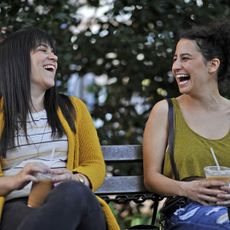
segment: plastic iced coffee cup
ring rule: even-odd
[[[206,166],[204,169],[205,176],[208,180],[209,179],[221,180],[227,183],[229,183],[230,181],[230,169],[229,167],[217,166]]]
[[[43,204],[44,201],[50,191],[51,191],[52,187],[52,175],[50,174],[46,174],[38,173],[36,176],[38,180],[37,182],[33,182],[32,185],[30,193],[28,199],[28,206],[34,208],[36,208]]]

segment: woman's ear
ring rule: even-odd
[[[218,71],[220,64],[220,60],[217,58],[213,58],[213,59],[209,61],[208,66],[209,73],[213,73]]]

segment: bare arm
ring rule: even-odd
[[[162,193],[165,195],[182,195],[181,187],[180,182],[175,181],[170,179],[166,177],[161,174],[165,151],[167,146],[168,124],[167,118],[168,114],[168,106],[166,101],[161,101],[156,104],[153,108],[151,112],[145,128],[144,135],[143,149],[144,153],[144,170],[145,186],[151,191]]]
[[[165,195],[169,196],[174,195],[184,196],[188,197],[193,200],[197,201],[201,203],[214,202],[214,203],[218,201],[217,194],[221,193],[221,189],[213,189],[213,187],[223,186],[223,182],[219,181],[212,181],[204,180],[188,182],[181,181],[177,181],[169,178],[161,174],[164,156],[167,145],[168,129],[168,105],[166,99],[157,103],[153,108],[151,112],[145,128],[144,135],[143,145],[144,159],[144,182],[147,189],[154,192]]]

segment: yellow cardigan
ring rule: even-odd
[[[71,130],[60,109],[58,109],[58,116],[62,124],[68,139],[68,153],[67,168],[73,172],[78,172],[83,174],[87,176],[91,183],[93,192],[97,190],[103,182],[105,175],[105,165],[104,161],[96,130],[93,123],[92,119],[84,103],[79,99],[72,97],[70,97],[76,111],[76,116],[77,118],[75,123],[76,127],[76,135]],[[104,200],[99,197],[97,197],[101,205],[106,217],[108,228],[110,230],[120,230],[119,226],[108,205]],[[0,214],[1,216],[4,203],[4,197],[0,197]],[[3,125],[3,112],[0,112],[0,131],[2,131]],[[0,176],[2,176],[2,170],[0,167]],[[0,107],[2,108],[2,99]]]

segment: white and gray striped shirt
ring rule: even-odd
[[[30,115],[28,119],[27,124],[28,141],[26,140],[24,132],[21,130],[18,135],[15,139],[16,147],[7,150],[7,157],[3,159],[2,166],[4,175],[8,176],[17,174],[27,163],[36,162],[41,162],[46,164],[52,168],[65,168],[67,160],[67,151],[68,145],[67,140],[67,136],[64,134],[62,138],[52,137],[51,134],[51,129],[48,125],[47,120],[47,115],[45,110],[33,113],[32,112],[33,121]],[[21,190],[16,190],[7,195],[6,200],[21,197],[28,196],[31,187],[31,183],[30,183]],[[51,153],[54,152],[54,154]]]

